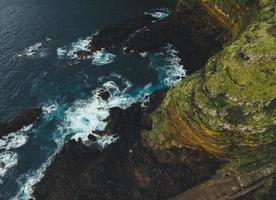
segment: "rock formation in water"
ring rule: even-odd
[[[111,108],[110,115],[107,120],[108,124],[105,131],[98,134],[107,135],[116,133],[119,137],[118,141],[104,149],[100,149],[96,146],[88,146],[79,141],[72,140],[68,142],[54,160],[51,165],[47,170],[43,179],[35,186],[34,195],[38,200],[55,200],[70,199],[74,200],[93,199],[115,199],[158,200],[167,199],[181,192],[183,188],[190,188],[196,185],[196,183],[206,180],[219,168],[220,162],[214,160],[203,151],[190,151],[189,157],[186,162],[180,162],[177,157],[178,151],[171,155],[164,155],[164,158],[170,156],[170,161],[166,162],[158,160],[151,150],[146,146],[142,142],[140,133],[141,129],[150,129],[150,124],[148,120],[149,112],[154,111],[163,100],[166,90],[156,92],[151,96],[147,111],[143,110],[139,103],[134,104],[125,110],[118,108]]]
[[[35,186],[34,195],[37,199],[141,199],[212,200],[216,199],[269,200],[276,199],[276,64],[276,31],[275,0],[179,0],[176,12],[169,18],[153,23],[143,21],[143,25],[120,26],[100,32],[91,46],[91,52],[79,52],[80,57],[93,52],[93,45],[96,49],[103,48],[125,48],[136,51],[155,51],[167,42],[171,42],[180,50],[184,65],[199,69],[207,62],[205,67],[193,73],[168,91],[158,91],[151,96],[149,108],[144,112],[137,103],[125,110],[117,108],[111,109],[106,130],[100,134],[107,135],[117,133],[120,139],[114,144],[103,150],[92,146],[88,147],[79,141],[69,141],[47,170],[43,179]],[[115,42],[103,38],[111,33],[116,33]],[[108,100],[108,93],[101,97]],[[224,43],[223,50],[219,51]]]
[[[38,119],[41,114],[43,113],[42,108],[34,108],[25,111],[16,116],[16,117],[8,122],[1,122],[0,120],[0,138],[12,132],[15,132],[19,130],[25,126],[27,126],[31,124]]]

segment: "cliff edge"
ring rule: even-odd
[[[202,6],[222,25],[229,30],[231,41],[225,45],[224,49],[209,59],[204,69],[196,72],[169,90],[161,106],[151,115],[152,123],[152,130],[143,132],[144,141],[151,147],[157,151],[187,148],[204,150],[218,159],[226,162],[218,173],[220,177],[230,173],[235,177],[240,178],[244,175],[248,175],[246,180],[250,182],[250,188],[260,183],[249,178],[251,173],[263,174],[266,170],[271,169],[269,174],[264,181],[262,188],[258,190],[264,194],[263,190],[269,191],[276,184],[272,182],[275,176],[276,160],[276,46],[276,17],[275,13],[276,5],[275,0],[262,0],[248,1],[234,0],[230,1],[206,0],[179,0],[177,11],[181,12],[186,8],[197,4]],[[232,194],[224,194],[216,199],[229,199]],[[250,199],[260,198],[260,192],[255,192]],[[214,187],[225,184],[221,180],[219,185],[214,183]],[[216,182],[211,180],[207,185]]]

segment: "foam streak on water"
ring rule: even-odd
[[[159,20],[161,20],[171,15],[171,11],[167,8],[160,8],[156,9],[152,9],[149,11],[145,12],[145,15],[150,15],[155,18]]]
[[[92,64],[98,66],[106,65],[111,63],[114,61],[115,57],[117,56],[111,53],[106,52],[105,48],[104,50],[103,48],[102,50],[94,52],[91,57],[92,61]]]
[[[32,197],[33,190],[33,186],[40,181],[44,174],[43,174],[54,158],[57,152],[59,151],[56,151],[53,155],[48,158],[37,170],[31,170],[25,174],[21,175],[18,179],[17,181],[20,186],[19,192],[18,192],[16,196],[12,197],[11,200],[29,200],[34,197]]]
[[[168,45],[164,48],[165,52],[157,53],[150,57],[151,60],[150,67],[157,71],[159,74],[159,79],[160,83],[168,87],[172,86],[176,84],[180,81],[186,76],[186,71],[184,67],[181,63],[181,59],[178,56],[178,50],[176,50],[172,44],[166,44]]]
[[[32,190],[32,186],[36,184],[43,177],[43,173],[50,164],[57,153],[61,150],[64,143],[70,139],[81,139],[83,143],[89,145],[91,144],[87,135],[92,134],[97,137],[96,143],[102,148],[104,148],[111,143],[116,142],[119,138],[116,136],[117,132],[110,136],[100,136],[92,132],[100,129],[100,131],[104,130],[107,124],[105,120],[109,115],[109,109],[113,107],[128,108],[132,103],[143,100],[145,105],[148,100],[148,95],[157,89],[167,86],[172,86],[181,80],[181,78],[185,76],[185,72],[184,68],[181,64],[181,59],[177,56],[178,52],[170,43],[164,49],[164,51],[157,54],[144,55],[150,58],[151,62],[150,67],[158,72],[160,81],[159,85],[154,85],[150,83],[140,88],[132,88],[132,83],[117,73],[113,73],[109,76],[98,77],[98,81],[102,86],[92,91],[92,94],[90,98],[86,100],[79,100],[72,104],[65,112],[59,125],[53,135],[53,139],[57,145],[55,153],[42,163],[39,169],[32,170],[20,176],[18,182],[20,186],[20,190],[14,199],[28,200],[31,198]],[[59,112],[59,106],[56,104],[43,108],[47,120],[47,115],[51,115],[56,112]],[[99,95],[103,90],[110,92],[110,98],[106,101],[102,99]],[[130,96],[128,93],[130,89],[136,91],[134,95]]]
[[[104,83],[102,88],[96,89],[93,93],[91,98],[86,101],[77,101],[65,114],[64,122],[63,127],[66,127],[66,132],[75,134],[71,138],[77,139],[81,138],[83,142],[88,140],[87,136],[92,133],[92,131],[100,130],[100,131],[104,130],[107,124],[104,120],[109,116],[109,109],[113,107],[119,107],[124,108],[128,107],[131,103],[136,102],[134,98],[126,94],[125,92],[128,86],[127,83],[125,88],[119,88],[114,81],[109,81]],[[102,100],[99,96],[99,94],[102,89],[110,93],[110,97],[108,101]],[[57,137],[57,142],[59,142],[60,136]]]
[[[27,143],[28,137],[26,133],[28,131],[33,127],[33,125],[29,125],[16,132],[12,133],[8,134],[10,135],[5,136],[0,139],[0,150],[4,149],[5,150],[9,150],[18,148],[22,146]]]
[[[15,153],[10,151],[7,151],[0,153],[0,186],[3,182],[1,179],[1,178],[5,176],[9,169],[15,166],[16,164],[17,166],[18,160],[18,155]]]
[[[44,41],[35,43],[32,45],[24,49],[21,53],[17,54],[17,56],[18,58],[23,57],[34,59],[38,58],[42,58],[48,55],[48,50],[47,46],[49,46],[46,44],[52,40],[49,38],[48,38]]]
[[[88,37],[84,39],[80,39],[76,42],[74,42],[68,46],[57,48],[57,54],[59,59],[65,59],[69,58],[73,60],[77,60],[81,59],[76,55],[76,53],[81,51],[85,51],[89,52],[89,46],[92,40],[93,40],[93,35],[92,37]],[[116,55],[113,54],[108,52],[103,48],[103,49],[91,53],[91,55],[87,56],[86,59],[90,59],[91,60],[93,65],[98,66],[106,65],[112,63],[114,60],[116,56]],[[94,34],[95,35],[98,33]]]
[[[74,42],[68,46],[58,48],[57,50],[57,54],[59,58],[64,58],[68,57],[72,59],[77,59],[77,57],[75,53],[81,51],[87,51],[88,49],[88,47],[93,37],[89,37],[91,36],[84,38],[85,39],[80,39],[76,42]]]
[[[31,198],[32,190],[32,186],[38,182],[43,176],[44,172],[51,162],[55,155],[59,152],[66,141],[70,139],[74,139],[78,140],[80,138],[85,144],[89,144],[87,136],[96,130],[104,130],[107,124],[104,120],[109,116],[109,109],[113,107],[118,107],[125,108],[131,105],[136,99],[126,94],[126,92],[132,85],[126,80],[124,80],[119,74],[114,74],[110,77],[116,77],[124,81],[124,87],[120,88],[114,81],[106,81],[101,88],[98,88],[92,92],[92,97],[85,101],[76,101],[65,113],[64,119],[54,134],[53,138],[57,145],[57,149],[55,153],[42,164],[41,167],[36,170],[32,170],[21,176],[18,180],[21,189],[13,199],[18,199],[27,200]],[[94,134],[97,138],[96,142],[101,148],[105,148],[108,145],[118,140],[118,136],[114,135],[108,136],[101,136]],[[43,108],[44,112],[49,114],[58,111],[57,104]],[[102,100],[99,96],[100,91],[104,89],[110,93],[110,97],[108,101]]]

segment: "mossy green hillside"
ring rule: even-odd
[[[276,44],[275,31],[276,17],[275,13],[276,5],[275,0],[243,1],[239,0],[225,1],[212,0],[204,1],[180,0],[178,6],[188,6],[195,2],[208,4],[211,9],[220,10],[230,19],[239,25],[238,31],[231,43],[227,44],[223,50],[209,60],[204,69],[190,76],[169,90],[162,104],[152,115],[153,126],[152,130],[143,132],[145,141],[154,148],[161,149],[181,148],[184,146],[190,148],[201,148],[216,157],[230,160],[225,169],[235,168],[236,171],[251,170],[261,167],[269,163],[275,165],[275,148],[271,148],[276,142]],[[182,7],[177,9],[182,12]]]

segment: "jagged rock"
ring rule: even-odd
[[[94,142],[97,140],[97,137],[91,134],[89,134],[88,137],[89,141]]]
[[[105,200],[114,199],[139,199],[158,200],[167,199],[177,194],[184,188],[189,188],[195,185],[196,182],[205,180],[218,169],[219,163],[215,160],[204,156],[201,158],[197,155],[204,155],[196,151],[189,150],[191,157],[187,157],[185,162],[181,162],[180,159],[171,152],[171,156],[166,152],[152,152],[151,149],[143,145],[140,135],[141,128],[143,127],[144,116],[149,114],[141,108],[140,104],[134,104],[125,110],[118,108],[111,109],[107,127],[105,131],[97,134],[108,135],[116,133],[120,138],[117,142],[100,151],[96,146],[87,146],[74,140],[69,141],[47,169],[45,175],[39,183],[34,187],[34,197],[38,200],[48,199],[55,200],[70,199],[74,200],[79,199],[101,199]],[[152,99],[151,109],[157,106],[164,96],[161,91],[153,95],[156,99]],[[201,166],[195,159],[201,159]]]
[[[130,52],[156,52],[169,43],[174,45],[179,52],[178,54],[181,58],[186,70],[191,73],[198,69],[202,68],[207,61],[209,57],[221,49],[223,43],[226,41],[228,33],[222,27],[217,25],[204,9],[198,6],[196,8],[186,9],[186,12],[178,13],[174,13],[170,16],[162,20],[157,20],[150,16],[146,15],[142,17],[123,22],[123,23],[102,29],[98,34],[94,36],[89,45],[89,50],[75,53],[81,58],[84,58],[90,55],[94,52],[103,48],[110,51],[114,50],[123,50],[125,53]]]
[[[98,95],[100,97],[105,101],[109,101],[108,100],[110,97],[110,93],[108,91],[102,90],[101,90]]]

